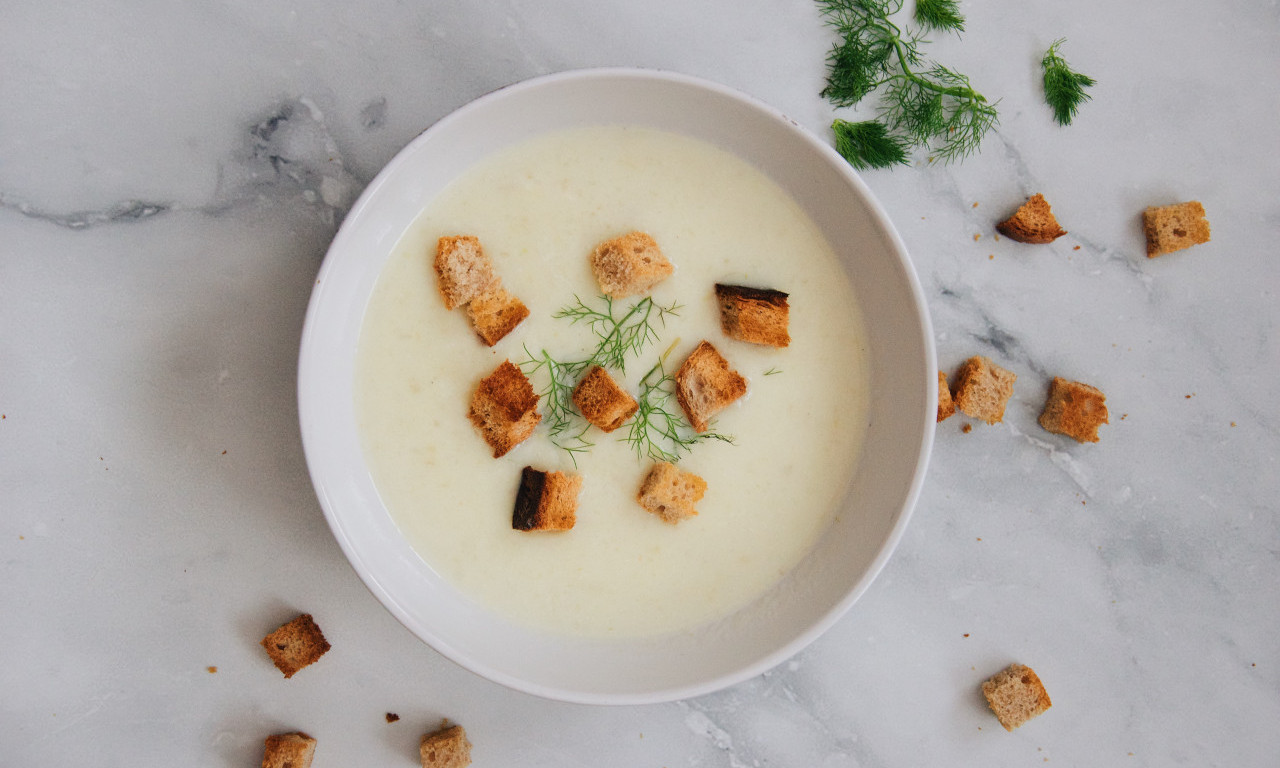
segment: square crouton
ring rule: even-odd
[[[1202,204],[1196,200],[1183,203],[1160,207],[1149,207],[1142,213],[1148,258],[1152,258],[1184,249],[1210,241],[1210,229]]]
[[[268,736],[265,743],[262,768],[310,768],[316,747],[316,740],[302,731]]]
[[[946,374],[939,370],[938,377],[938,395],[937,422],[942,422],[954,414],[956,409],[948,384]]]
[[[420,746],[420,755],[423,768],[465,768],[471,764],[470,750],[471,745],[462,726],[455,725],[423,735]]]
[[[1042,713],[1051,707],[1051,701],[1041,681],[1031,668],[1015,663],[993,676],[982,684],[983,695],[1002,726],[1010,731]]]
[[[623,236],[605,241],[596,247],[590,257],[591,268],[603,292],[613,298],[620,298],[649,291],[652,287],[672,274],[674,269],[652,237],[645,232],[633,231]]]
[[[513,512],[512,527],[517,530],[528,531],[567,530],[572,529],[576,521],[577,497],[582,485],[582,476],[556,472],[544,472],[526,466],[523,470]]]
[[[499,286],[491,289],[473,298],[467,305],[467,311],[474,328],[486,345],[492,347],[530,315],[529,310],[520,300]]]
[[[506,360],[489,375],[480,381],[470,405],[469,417],[493,451],[494,458],[499,458],[530,436],[542,418],[536,409],[538,399],[529,380],[517,366]]]
[[[603,367],[593,366],[578,384],[572,395],[573,403],[588,421],[606,433],[614,431],[638,411],[638,403],[631,395],[621,388]]]
[[[444,300],[446,308],[450,310],[468,303],[478,296],[499,286],[500,282],[488,257],[485,253],[477,237],[468,235],[439,238],[434,264],[439,280],[439,288]]]
[[[1100,390],[1082,383],[1054,377],[1045,406],[1039,418],[1040,425],[1047,431],[1068,436],[1079,442],[1099,442],[1098,427],[1109,422],[1105,396]]]
[[[1034,244],[1048,243],[1068,233],[1060,227],[1053,214],[1050,206],[1041,194],[1037,193],[1025,203],[1008,219],[996,225],[996,229],[1002,234],[1018,242]]]
[[[956,407],[968,416],[982,420],[989,424],[1001,423],[1007,401],[1012,394],[1017,375],[996,365],[986,357],[976,356],[966,361],[959,371],[953,396]]]
[[[328,651],[331,647],[310,614],[302,614],[264,637],[260,642],[277,668],[288,678],[303,668],[315,662]]]
[[[710,418],[747,393],[747,385],[745,378],[731,368],[725,358],[708,342],[703,339],[675,374],[677,400],[695,431],[700,433],[708,431]]]
[[[668,523],[675,524],[698,513],[694,505],[704,496],[707,486],[706,482],[696,474],[681,471],[673,464],[659,461],[652,469],[643,482],[638,494],[637,499],[644,508]]]
[[[790,339],[788,331],[789,317],[788,294],[774,289],[762,289],[716,283],[715,290],[720,310],[720,318],[723,331],[729,337],[751,343],[781,348],[789,345]]]

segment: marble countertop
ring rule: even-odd
[[[819,97],[831,35],[810,0],[714,2],[210,2],[7,2],[0,27],[0,683],[0,765],[257,765],[266,734],[300,728],[320,738],[315,765],[417,765],[417,738],[444,717],[466,725],[480,766],[1274,765],[1280,750],[1280,432],[1274,389],[1280,370],[1277,234],[1280,230],[1280,14],[1275,3],[960,3],[969,20],[963,39],[939,37],[929,50],[1000,101],[1001,124],[973,158],[863,174],[906,241],[930,304],[941,366],[985,354],[1020,377],[1003,423],[991,427],[959,416],[940,424],[925,489],[899,549],[870,591],[825,636],[773,671],[714,695],[662,705],[615,708],[557,704],[510,691],[458,668],[411,635],[367,592],[332,539],[310,484],[299,439],[294,384],[300,328],[314,275],[347,206],[393,154],[433,121],[489,90],[543,73],[593,66],[649,66],[713,79],[770,103],[822,137],[837,111]],[[1113,417],[1095,446],[1044,433],[1035,421],[1053,375],[1086,381],[1105,390]],[[978,692],[981,681],[1014,660],[1036,668],[1054,701],[1051,711],[1011,734],[999,727]],[[333,646],[321,666],[283,682],[256,641],[300,609],[316,614]],[[1213,226],[1213,242],[1149,261],[1139,222],[1144,206],[1200,199]],[[1041,98],[1039,57],[1060,36],[1071,63],[1099,80],[1073,126],[1058,128]],[[1034,248],[994,237],[993,224],[1041,191],[1070,235]]]

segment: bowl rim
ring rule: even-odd
[[[625,705],[658,703],[691,698],[720,690],[755,677],[792,657],[830,629],[870,587],[899,545],[923,488],[936,427],[935,414],[928,413],[910,481],[897,512],[897,517],[861,577],[825,612],[791,640],[732,671],[687,684],[638,693],[598,693],[551,686],[526,680],[491,666],[445,640],[408,614],[371,572],[365,557],[345,530],[319,475],[312,421],[308,418],[307,371],[315,365],[314,327],[324,295],[321,289],[335,264],[331,254],[343,243],[344,237],[364,215],[389,179],[398,174],[399,161],[417,146],[473,113],[509,96],[567,81],[616,79],[660,81],[701,89],[737,102],[775,122],[826,159],[863,200],[868,215],[879,227],[897,258],[921,333],[927,369],[936,369],[936,351],[928,307],[920,281],[899,232],[862,178],[830,145],[771,105],[729,86],[698,77],[662,69],[634,67],[603,67],[567,70],[526,79],[494,89],[448,113],[415,136],[388,161],[359,196],[335,233],[319,270],[304,318],[297,373],[297,392],[301,435],[310,478],[328,525],[349,565],[377,600],[407,629],[441,655],[472,673],[512,689],[551,700],[588,704]],[[929,377],[926,387],[926,404],[937,402],[937,378]]]

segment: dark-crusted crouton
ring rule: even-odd
[[[651,236],[644,232],[634,231],[620,237],[605,241],[597,246],[590,257],[591,268],[603,292],[613,298],[619,298],[646,292],[673,273],[674,269]]]
[[[706,482],[696,474],[681,471],[673,464],[659,461],[652,469],[643,482],[637,497],[640,504],[647,510],[669,523],[674,524],[697,514],[695,505],[703,496],[707,487]]]
[[[1143,221],[1147,252],[1149,258],[1185,249],[1210,240],[1210,229],[1202,204],[1196,200],[1183,203],[1159,207],[1148,207],[1143,214]]]
[[[945,373],[939,370],[938,377],[938,395],[937,422],[941,422],[953,415],[956,409],[948,384]]]
[[[982,691],[991,709],[1006,730],[1010,731],[1042,713],[1051,707],[1051,701],[1042,683],[1034,671],[1028,667],[1015,663],[993,676],[982,684]]]
[[[631,395],[621,388],[603,367],[593,366],[576,387],[572,396],[573,403],[587,420],[605,432],[612,432],[638,411],[638,403]]]
[[[556,472],[544,472],[526,466],[523,470],[513,512],[512,528],[523,531],[542,530],[568,530],[574,527],[576,520],[577,497],[582,483],[582,476]]]
[[[441,729],[424,735],[420,745],[420,755],[423,768],[465,768],[471,764],[470,750],[471,745],[462,726],[456,725],[451,727]]]
[[[469,417],[493,451],[494,458],[499,458],[530,436],[542,417],[536,410],[538,399],[529,380],[517,366],[506,360],[489,375],[480,381],[470,405]]]
[[[700,433],[708,430],[710,418],[747,393],[747,381],[730,367],[726,359],[708,342],[703,339],[675,374],[677,400],[695,431]]]
[[[276,667],[288,678],[292,677],[296,672],[318,660],[331,647],[310,614],[303,614],[281,626],[261,640],[260,644],[264,647]]]
[[[529,310],[520,300],[499,286],[478,295],[467,304],[467,312],[477,333],[487,346],[492,347],[530,315]]]
[[[790,340],[788,331],[789,317],[788,294],[780,291],[716,283],[715,291],[719,305],[721,325],[725,334],[732,338],[751,343],[776,347],[788,347]]]
[[[1038,244],[1048,243],[1068,233],[1060,227],[1049,206],[1041,194],[1037,193],[1024,204],[1008,219],[996,225],[996,229],[1002,234],[1014,240],[1025,243]]]
[[[1105,396],[1100,390],[1082,383],[1054,377],[1045,406],[1039,418],[1040,425],[1047,431],[1068,436],[1079,442],[1099,442],[1098,427],[1109,422]]]
[[[481,294],[499,286],[500,282],[489,259],[476,236],[439,237],[434,264],[439,280],[439,288],[448,310],[466,304]]]
[[[953,395],[955,405],[965,414],[992,424],[1002,421],[1005,406],[1013,391],[1013,385],[1017,378],[1015,374],[992,363],[987,357],[975,356],[965,362],[958,373]]]
[[[316,740],[302,731],[269,736],[265,741],[262,768],[307,768],[311,766],[316,746]]]

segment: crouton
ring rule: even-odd
[[[277,668],[288,678],[303,668],[315,662],[328,651],[331,647],[310,614],[302,614],[264,637],[260,642]]]
[[[1049,206],[1041,194],[1036,193],[1008,219],[996,225],[996,229],[1002,234],[1014,240],[1025,243],[1038,244],[1048,243],[1068,233],[1060,227]]]
[[[543,472],[526,465],[523,470],[513,512],[512,527],[517,530],[527,531],[540,530],[570,530],[576,522],[577,496],[582,486],[582,476],[556,472]]]
[[[1144,233],[1146,239],[1147,255],[1150,258],[1184,249],[1210,241],[1210,229],[1202,204],[1196,200],[1184,203],[1160,207],[1148,207],[1143,214]]]
[[[720,318],[723,331],[729,337],[751,343],[776,347],[788,347],[790,340],[788,329],[789,313],[788,294],[780,291],[716,283],[715,290],[720,309]]]
[[[698,513],[694,505],[704,496],[708,484],[698,475],[680,470],[673,464],[659,461],[652,469],[644,480],[636,498],[644,508],[668,523],[675,524]]]
[[[316,747],[316,740],[302,731],[268,736],[265,742],[262,768],[310,768]]]
[[[486,345],[492,347],[530,315],[529,310],[520,300],[499,286],[478,295],[467,304],[467,311],[474,328]]]
[[[456,725],[425,734],[421,740],[420,753],[422,768],[465,768],[471,764],[470,750],[471,745],[462,726]]]
[[[439,238],[434,265],[439,278],[439,288],[444,300],[446,308],[450,310],[468,303],[478,296],[499,286],[500,282],[488,257],[485,253],[477,237],[466,235]]]
[[[723,356],[708,342],[703,339],[675,374],[677,400],[695,431],[699,433],[707,432],[710,418],[747,393],[747,385],[745,378],[731,368]]]
[[[1010,732],[1051,707],[1051,701],[1042,683],[1034,671],[1028,667],[1015,663],[993,676],[982,684],[982,692],[994,714],[1005,729]]]
[[[1006,404],[1013,391],[1013,385],[1017,378],[1015,374],[992,363],[987,357],[975,356],[965,362],[958,373],[953,395],[955,406],[968,416],[982,420],[989,424],[1001,423]]]
[[[625,235],[600,243],[594,250],[590,258],[591,268],[603,292],[613,298],[620,298],[649,291],[652,287],[672,274],[674,269],[651,236],[644,232],[634,231]]]
[[[517,366],[506,360],[489,375],[480,381],[470,405],[469,417],[493,451],[494,458],[499,458],[530,436],[542,417],[536,410],[538,399],[529,380]]]
[[[1047,400],[1039,420],[1040,425],[1047,431],[1068,436],[1079,442],[1099,442],[1097,431],[1100,425],[1109,423],[1104,393],[1094,387],[1078,382],[1054,377]]]
[[[937,422],[942,422],[954,414],[956,409],[948,384],[946,374],[939,370],[938,377],[938,395]]]
[[[621,388],[603,367],[593,366],[579,383],[572,394],[573,403],[588,421],[606,433],[614,431],[638,411],[638,403],[631,395]]]

